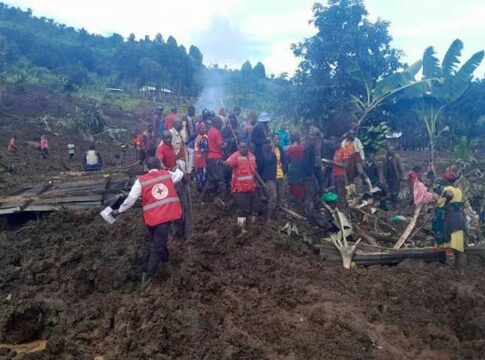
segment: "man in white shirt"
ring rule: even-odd
[[[86,153],[84,160],[84,169],[87,171],[92,171],[101,170],[103,165],[101,156],[97,150],[96,152],[95,145],[91,145],[90,144],[89,149]]]

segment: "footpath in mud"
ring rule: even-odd
[[[19,353],[5,348],[0,350],[0,359],[95,359],[184,359],[425,359],[482,358],[485,351],[485,269],[476,267],[460,270],[436,264],[407,263],[394,267],[359,268],[347,271],[338,266],[325,264],[305,246],[277,232],[277,228],[256,225],[246,236],[239,237],[233,220],[206,206],[203,219],[199,216],[193,237],[185,242],[172,241],[170,245],[174,275],[167,280],[157,280],[149,290],[143,293],[138,289],[147,254],[144,226],[136,211],[123,215],[115,225],[109,226],[93,211],[54,213],[20,230],[2,232],[0,243],[0,343],[19,344],[46,339],[46,350],[30,353]]]

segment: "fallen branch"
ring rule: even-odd
[[[306,218],[304,216],[300,215],[297,213],[293,211],[282,206],[280,206],[280,209],[287,213],[289,215],[296,218],[297,219],[302,220],[306,220]]]
[[[402,234],[399,239],[396,243],[393,248],[398,249],[402,247],[402,246],[406,241],[409,237],[414,228],[415,228],[417,220],[420,214],[422,207],[422,205],[418,205],[415,210],[413,217]]]
[[[372,245],[379,246],[375,238],[368,234],[357,225],[354,225],[354,229],[357,234],[368,243]]]
[[[361,213],[363,215],[375,220],[382,225],[386,227],[396,233],[398,232],[397,229],[392,226],[384,221],[380,219],[376,216],[366,212],[360,209],[354,207],[350,207],[350,209],[354,210]]]

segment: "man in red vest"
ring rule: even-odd
[[[237,221],[238,225],[242,227],[242,233],[246,232],[245,228],[247,217],[251,215],[251,222],[254,222],[257,211],[258,203],[258,198],[256,192],[256,183],[255,176],[257,169],[255,156],[249,152],[248,143],[242,142],[238,151],[232,154],[225,162],[225,164],[232,168],[232,172],[231,191],[238,208],[238,216]]]
[[[139,177],[135,182],[127,198],[121,205],[118,210],[112,211],[112,216],[117,216],[133,206],[139,197],[142,199],[143,217],[149,231],[152,243],[151,244],[150,256],[148,261],[147,272],[143,275],[142,286],[146,287],[151,283],[161,263],[166,275],[170,275],[169,254],[167,244],[172,222],[179,220],[182,216],[182,208],[174,184],[180,181],[184,174],[178,169],[173,172],[161,169],[160,161],[154,157],[149,157],[146,162],[149,169],[148,173]]]

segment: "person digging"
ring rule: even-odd
[[[128,196],[118,209],[112,211],[111,215],[115,217],[131,208],[140,196],[142,200],[143,214],[144,221],[148,228],[151,241],[150,255],[147,266],[147,271],[143,274],[142,281],[142,288],[145,289],[152,281],[160,266],[166,276],[171,276],[171,270],[167,245],[172,223],[182,218],[182,207],[174,185],[183,178],[183,173],[178,168],[173,172],[166,170],[162,170],[160,161],[156,157],[151,157],[146,160],[149,171],[137,179],[132,187]]]

